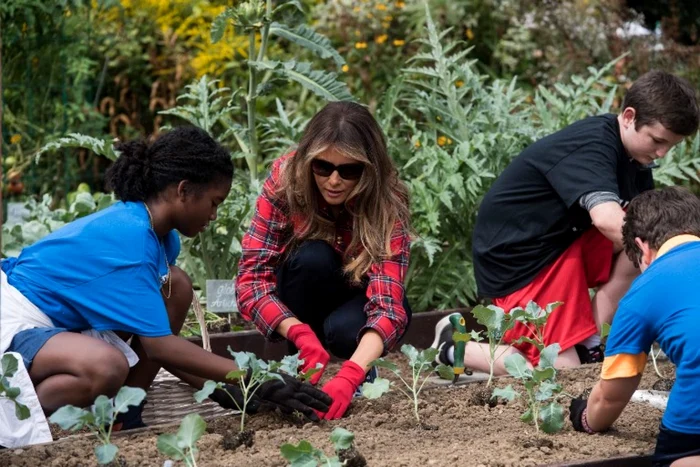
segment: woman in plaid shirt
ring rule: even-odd
[[[237,280],[238,306],[244,318],[253,322],[262,334],[271,339],[285,338],[299,351],[304,362],[302,371],[322,367],[310,380],[315,385],[330,358],[329,353],[347,360],[336,375],[321,388],[335,400],[324,418],[335,419],[344,414],[356,390],[365,379],[371,362],[391,349],[405,332],[411,313],[405,298],[403,283],[408,265],[410,248],[408,194],[388,154],[384,137],[379,125],[366,108],[356,103],[336,102],[329,104],[312,118],[305,130],[297,149],[275,161],[258,200],[254,217],[242,243],[243,250]]]

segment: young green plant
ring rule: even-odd
[[[21,394],[20,388],[11,386],[10,380],[18,370],[18,361],[14,354],[7,353],[3,355],[0,361],[0,397],[11,400],[15,406],[15,414],[18,420],[24,420],[30,417],[30,411],[28,407],[17,400]]]
[[[331,434],[330,438],[333,443],[336,455],[332,457],[328,457],[322,450],[314,448],[308,441],[302,440],[296,445],[289,443],[283,444],[280,448],[282,457],[289,462],[290,467],[315,467],[319,466],[332,467],[340,467],[347,464],[340,460],[340,452],[351,448],[354,440],[354,433],[340,427],[336,427]]]
[[[127,412],[129,406],[139,405],[147,395],[143,389],[124,386],[119,391],[115,397],[111,399],[104,395],[99,395],[89,410],[80,408],[70,405],[64,406],[60,408],[50,416],[49,421],[60,426],[64,430],[77,431],[85,426],[103,443],[94,449],[99,464],[107,464],[114,459],[118,451],[117,446],[111,443],[111,436],[113,427],[117,414]]]
[[[540,351],[540,359],[537,367],[531,369],[523,355],[519,353],[513,354],[505,358],[504,364],[508,373],[515,378],[520,380],[525,388],[527,409],[521,417],[522,421],[535,424],[536,430],[541,430],[547,433],[553,433],[561,430],[564,424],[564,411],[562,406],[555,401],[556,397],[563,389],[561,385],[556,382],[556,371],[554,364],[561,348],[557,342],[544,347],[544,329],[551,314],[562,302],[549,303],[544,309],[531,300],[524,309],[519,307],[512,309],[509,314],[513,322],[520,322],[531,331],[534,338],[522,337],[515,342],[519,343],[527,342],[535,346]],[[495,389],[492,397],[502,397],[509,401],[521,395],[509,384],[508,387]]]
[[[299,372],[299,368],[304,365],[304,359],[299,359],[300,353],[298,353],[291,355],[287,355],[279,362],[273,361],[269,362],[269,371],[279,371],[305,382],[308,382],[312,376],[322,370],[323,366],[321,363],[317,363],[316,367],[303,372]]]
[[[241,412],[240,432],[244,432],[245,424],[246,410],[249,403],[262,383],[275,379],[281,380],[283,378],[278,374],[274,373],[270,367],[275,366],[275,362],[267,362],[256,357],[256,355],[250,352],[234,352],[229,346],[227,351],[233,356],[239,370],[230,371],[225,378],[236,382],[241,390],[242,398],[242,403],[226,390],[224,384],[210,380],[206,381],[202,389],[194,394],[195,400],[200,403],[208,397],[217,389],[221,389],[230,397],[234,404]]]
[[[398,377],[405,387],[396,386],[413,404],[413,410],[417,423],[421,422],[418,409],[419,395],[428,379],[433,372],[437,371],[442,379],[453,380],[453,370],[449,366],[441,364],[433,368],[433,363],[438,353],[438,349],[430,348],[420,351],[411,345],[405,343],[401,348],[401,352],[407,357],[411,370],[410,381],[405,380],[397,365],[382,358],[373,361],[370,365],[388,369]],[[393,383],[383,378],[376,378],[373,383],[363,383],[362,388],[362,395],[370,399],[376,399],[388,391]]]
[[[196,458],[198,451],[196,444],[200,437],[205,433],[206,427],[206,423],[198,413],[191,413],[184,417],[176,434],[169,433],[161,434],[157,440],[157,448],[163,454],[175,460],[180,460],[184,461],[187,467],[197,467]]]
[[[491,384],[493,379],[495,362],[501,357],[506,350],[503,350],[497,354],[500,345],[502,344],[505,333],[513,327],[515,323],[512,316],[505,313],[502,308],[492,305],[487,306],[477,305],[471,311],[478,323],[484,326],[486,329],[485,335],[488,340],[489,350],[489,377],[487,383],[488,388]],[[481,333],[477,331],[472,331],[471,337],[474,341],[478,341],[481,337]]]

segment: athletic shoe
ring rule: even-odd
[[[597,345],[593,347],[588,348],[581,344],[576,344],[575,349],[582,364],[589,364],[603,362],[604,358],[604,347],[601,345]]]
[[[430,347],[439,350],[439,352],[435,359],[435,365],[444,364],[450,366],[454,364],[448,358],[448,351],[454,346],[453,335],[454,330],[449,318],[453,315],[448,315],[438,321],[435,327],[435,337],[433,342]],[[460,313],[454,313],[458,315]]]

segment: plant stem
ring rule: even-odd
[[[257,70],[251,65],[255,57],[255,32],[253,29],[249,34],[249,50],[248,65],[249,81],[248,92],[246,98],[249,142],[250,146],[250,153],[246,154],[246,159],[250,172],[251,181],[257,180],[257,166],[259,149],[255,121],[257,93],[256,88]]]

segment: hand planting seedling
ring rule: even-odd
[[[237,387],[230,385],[210,380],[206,381],[202,389],[194,394],[195,400],[200,403],[217,390],[222,392],[230,398],[233,404],[241,413],[240,433],[245,430],[245,417],[250,403],[256,398],[255,394],[263,383],[273,380],[283,381],[282,375],[272,372],[270,367],[274,362],[269,363],[259,359],[252,352],[233,352],[229,345],[228,350],[236,362],[238,369],[228,373],[225,378],[237,381]]]
[[[421,423],[418,409],[419,395],[432,372],[437,371],[443,379],[453,380],[453,371],[449,366],[441,364],[434,368],[432,364],[439,351],[438,349],[430,348],[420,351],[411,345],[405,343],[401,348],[401,352],[408,358],[412,371],[410,384],[401,376],[401,372],[395,364],[382,358],[373,361],[369,365],[385,368],[395,374],[406,387],[397,387],[413,404],[414,415],[418,423]],[[392,384],[389,380],[377,377],[373,383],[363,383],[362,388],[362,395],[370,399],[375,399],[388,392]],[[425,377],[421,380],[423,373]]]
[[[27,406],[17,401],[17,400],[21,393],[20,388],[11,386],[9,379],[14,376],[18,369],[18,362],[16,357],[11,354],[4,354],[0,362],[0,397],[1,397],[11,400],[15,406],[15,414],[18,420],[24,420],[30,417],[30,411]]]
[[[486,327],[486,336],[488,340],[489,350],[489,377],[486,386],[489,387],[493,379],[495,362],[502,356],[506,349],[503,350],[500,354],[496,355],[499,346],[501,346],[505,333],[513,327],[515,322],[512,316],[505,313],[502,308],[492,305],[487,306],[477,305],[471,311],[478,323]],[[473,340],[478,341],[481,337],[480,333],[473,330],[471,336]]]
[[[283,444],[280,448],[282,457],[289,462],[290,467],[316,467],[320,466],[335,467],[363,467],[367,465],[364,458],[353,446],[354,434],[348,430],[338,427],[331,433],[330,438],[333,443],[336,455],[332,457],[328,457],[323,451],[315,448],[307,440],[302,440],[296,445],[289,443]]]
[[[139,405],[147,395],[143,389],[124,386],[112,400],[104,395],[99,395],[89,410],[80,408],[70,405],[64,406],[60,408],[50,416],[49,421],[60,426],[63,430],[77,431],[85,426],[103,443],[95,448],[95,453],[99,464],[107,464],[114,459],[118,451],[117,445],[111,444],[110,438],[117,413],[127,413],[129,406]]]
[[[196,467],[196,455],[198,451],[196,444],[200,437],[205,433],[206,427],[206,423],[198,413],[191,413],[184,417],[176,434],[165,433],[159,436],[157,442],[157,448],[163,454],[175,460],[183,460],[188,467]]]

